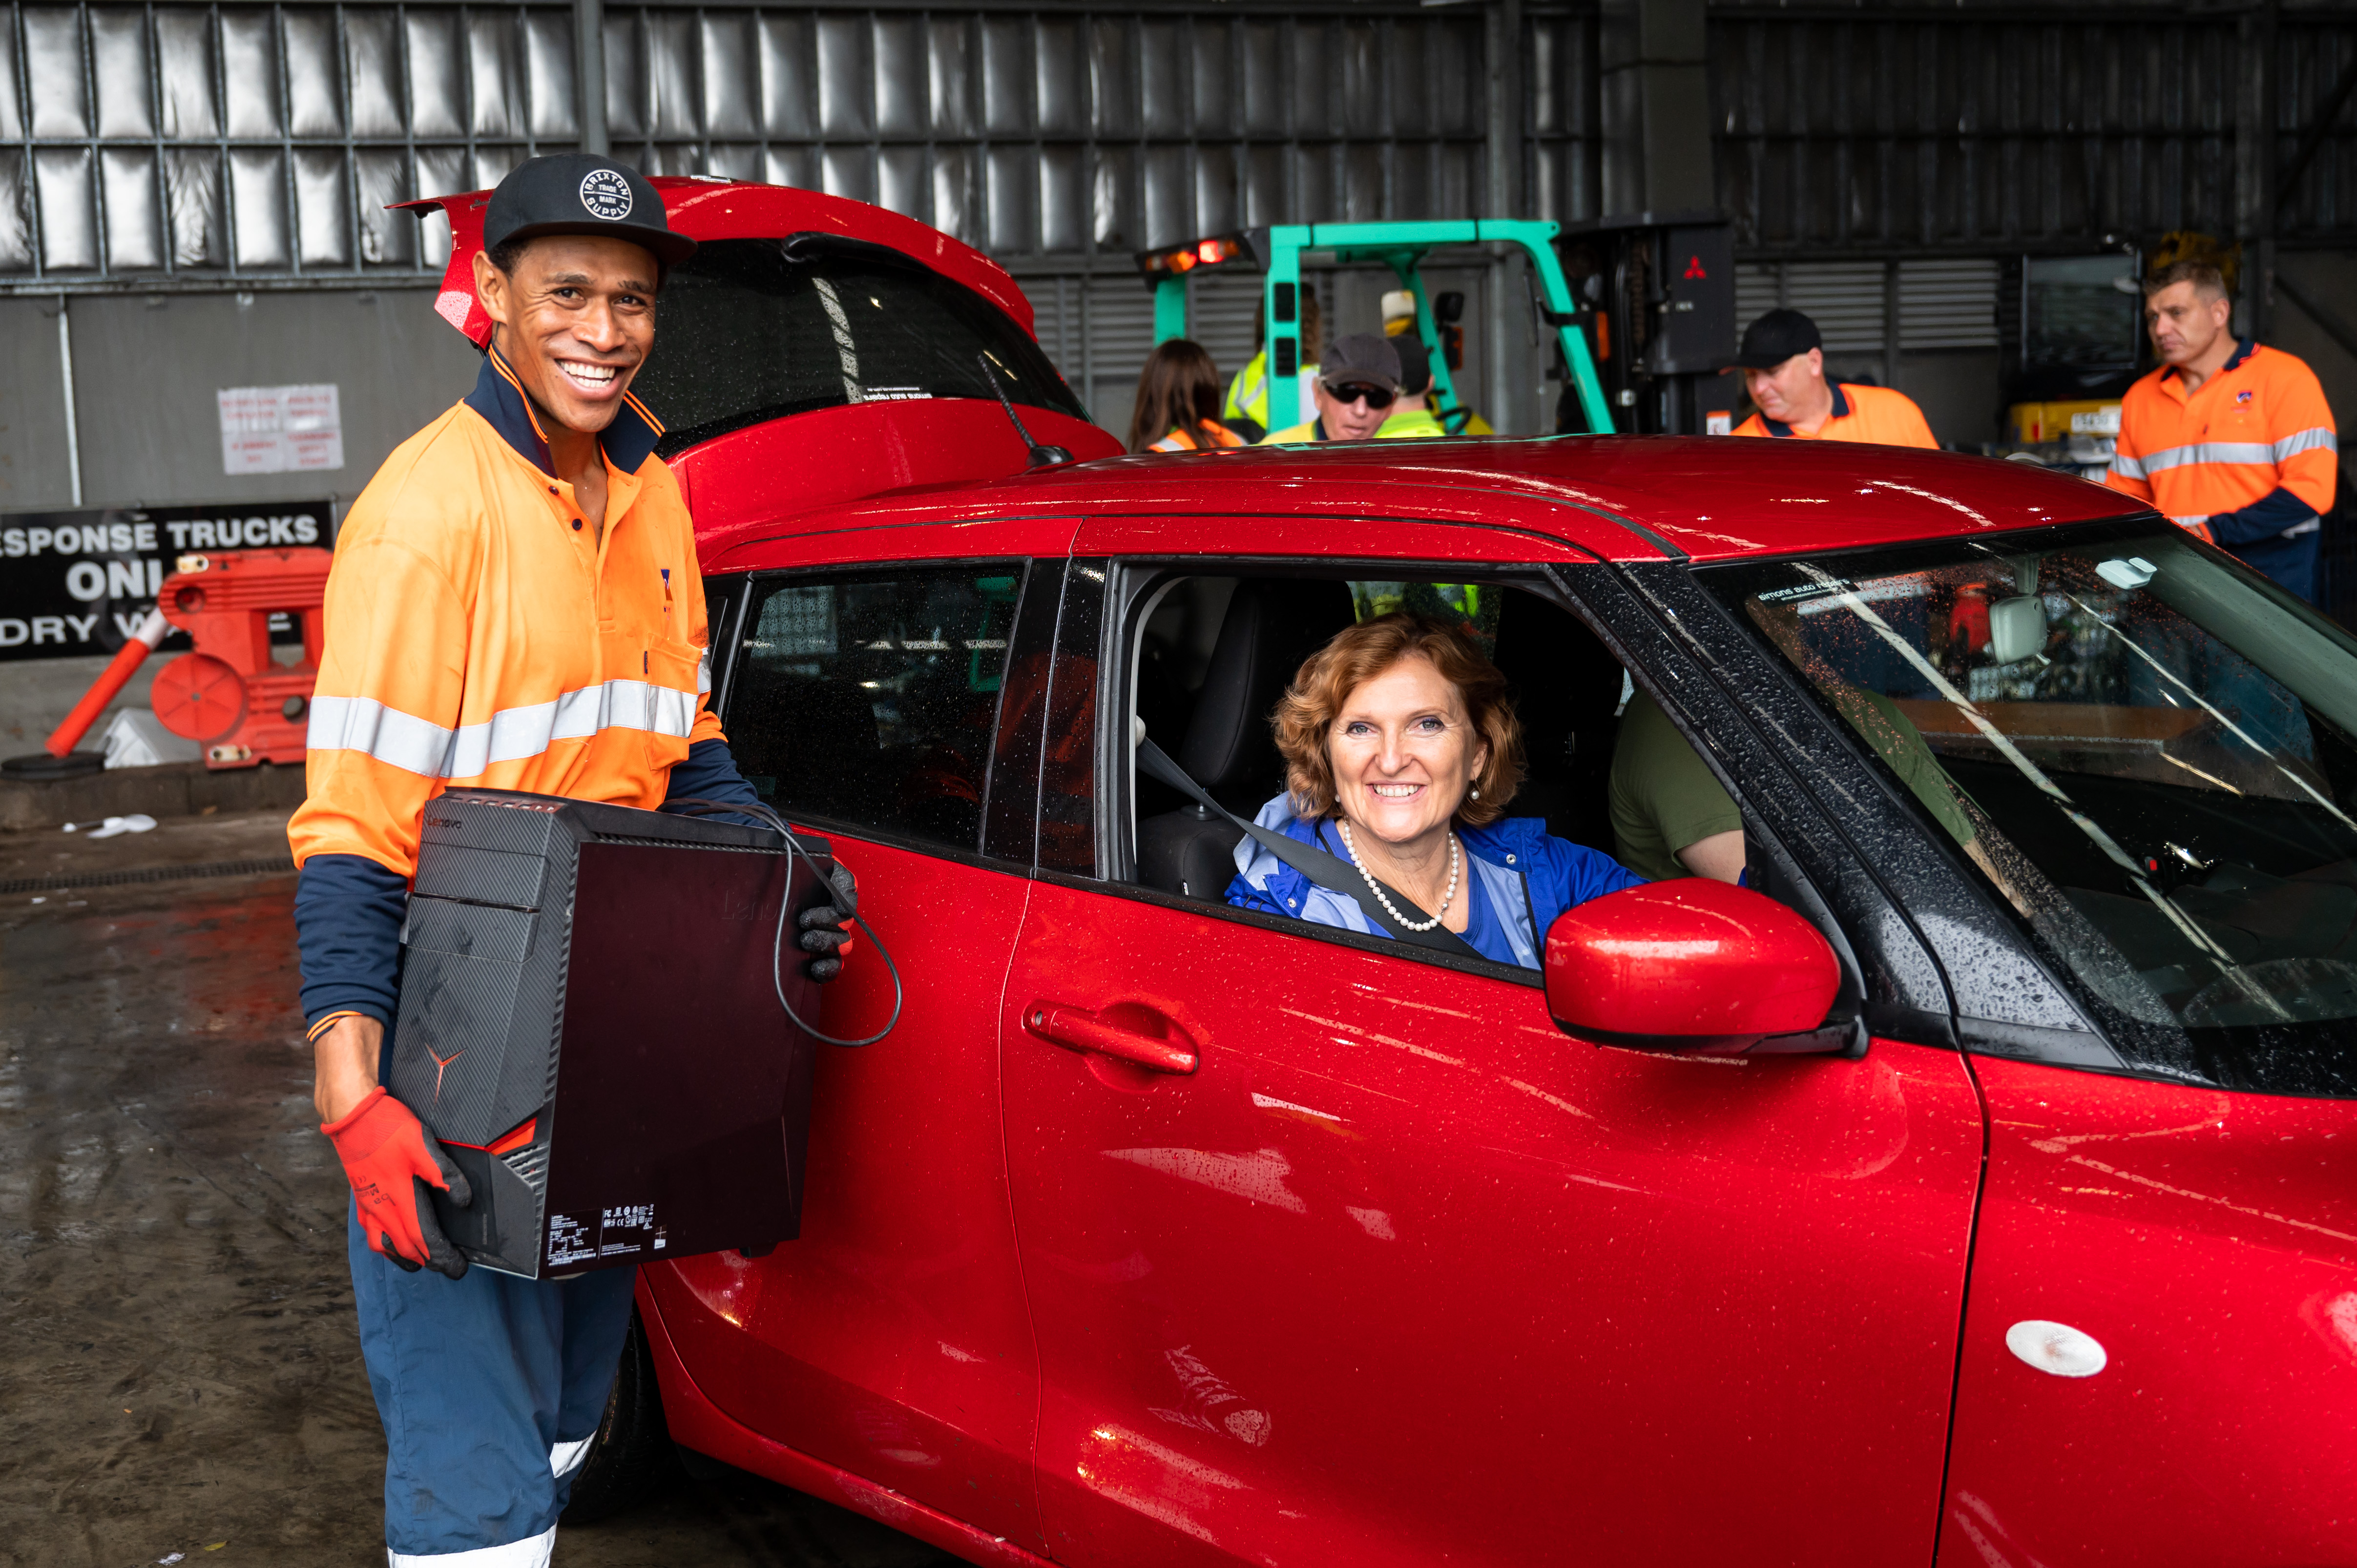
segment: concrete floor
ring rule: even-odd
[[[382,1563],[380,1498],[383,1446],[354,1330],[342,1244],[347,1187],[311,1112],[290,909],[294,877],[248,875],[0,893],[0,1564],[113,1568],[187,1554],[188,1565]],[[565,1568],[652,1568],[683,1563],[914,1568],[954,1560],[863,1518],[739,1472],[680,1480],[665,1497],[632,1514],[560,1535],[555,1560]],[[0,834],[0,881],[230,862],[284,853],[284,816],[261,813],[167,822],[154,832],[95,843],[55,832]]]

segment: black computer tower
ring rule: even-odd
[[[757,1252],[798,1234],[815,1044],[780,1008],[777,983],[802,1018],[817,1023],[821,1001],[795,940],[794,916],[828,897],[823,878],[832,864],[826,841],[798,836],[805,854],[790,857],[777,832],[721,822],[505,790],[457,789],[429,802],[406,920],[399,1010],[385,1069],[385,1084],[447,1148],[474,1190],[468,1208],[434,1194],[436,1220],[472,1264],[533,1278],[734,1248]],[[788,921],[771,979],[781,898]]]

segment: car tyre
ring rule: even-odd
[[[568,1527],[593,1523],[632,1509],[664,1488],[680,1472],[663,1413],[654,1364],[639,1315],[633,1309],[616,1378],[601,1423],[576,1476],[561,1523]]]

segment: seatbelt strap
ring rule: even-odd
[[[1419,932],[1401,925],[1377,900],[1370,899],[1360,868],[1321,848],[1308,845],[1242,819],[1227,810],[1172,761],[1149,737],[1139,741],[1136,762],[1146,774],[1181,791],[1228,822],[1322,889],[1351,899],[1379,929],[1403,942],[1462,958],[1483,959],[1484,955],[1441,925]],[[1395,889],[1378,882],[1385,896],[1403,905],[1415,906]],[[1469,866],[1466,885],[1468,899],[1471,897]]]

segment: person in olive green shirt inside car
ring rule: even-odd
[[[1735,802],[1651,695],[1640,689],[1631,695],[1621,718],[1609,779],[1609,808],[1616,857],[1630,869],[1653,881],[1701,875],[1733,884],[1747,864],[1741,818]]]
[[[1736,883],[1747,865],[1740,811],[1715,776],[1652,697],[1640,689],[1633,693],[1622,716],[1610,772],[1609,801],[1617,860],[1652,881],[1697,875]],[[1936,821],[1969,854],[1976,846],[1976,831],[1960,794],[1915,725],[1888,695],[1855,687],[1843,687],[1831,694],[1840,714]]]

